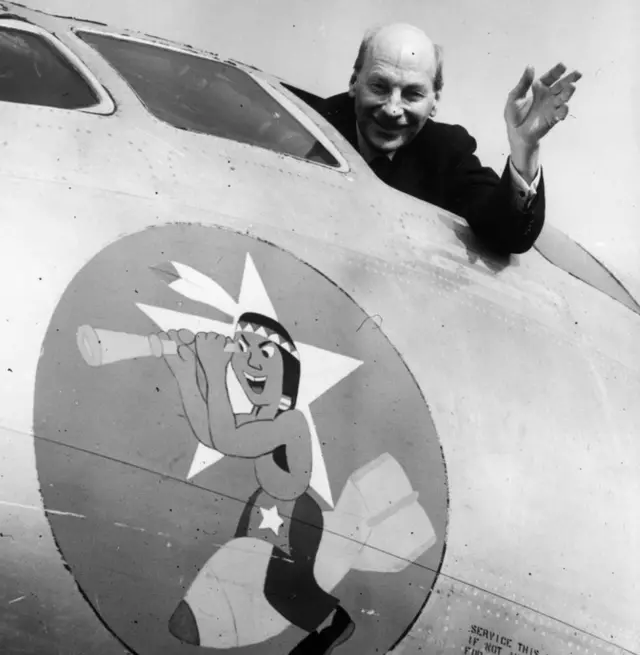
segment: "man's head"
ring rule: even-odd
[[[301,370],[301,366],[298,352],[294,342],[287,330],[276,320],[262,314],[251,312],[245,312],[238,318],[235,335],[235,340],[238,345],[238,351],[232,356],[231,365],[241,386],[254,406],[262,406],[273,405],[281,410],[295,408],[299,389]]]
[[[392,24],[369,31],[362,41],[349,86],[349,95],[354,98],[357,123],[362,137],[373,150],[383,153],[390,153],[407,144],[415,137],[430,116],[435,114],[443,83],[441,48],[436,45],[418,28],[404,24]]]

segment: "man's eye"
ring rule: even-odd
[[[268,346],[264,346],[261,350],[262,353],[264,357],[268,359],[272,357],[274,355],[275,351],[275,346],[269,345]]]
[[[369,88],[374,92],[378,94],[381,94],[385,92],[385,88],[383,84],[378,82],[374,82],[369,85]]]
[[[406,99],[410,102],[417,102],[423,99],[424,97],[423,93],[417,92],[412,91],[410,92],[406,92],[404,95],[405,99]]]
[[[246,343],[242,340],[240,340],[238,341],[239,347],[241,352],[247,352],[247,347]]]

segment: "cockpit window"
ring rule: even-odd
[[[152,114],[177,128],[231,139],[335,167],[340,165],[334,156],[251,77],[236,67],[203,57],[147,43],[90,32],[78,32],[80,37],[98,50],[101,55],[112,64],[131,86]]]
[[[90,107],[98,104],[99,100],[91,87],[74,67],[44,38],[34,33],[0,25],[0,101],[69,109],[78,109]]]

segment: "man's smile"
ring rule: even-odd
[[[400,124],[396,122],[385,121],[384,118],[380,119],[375,116],[372,116],[373,122],[378,129],[388,133],[395,134],[401,132],[407,128],[407,125]]]
[[[267,378],[267,376],[253,376],[245,372],[243,372],[249,386],[252,391],[257,394],[261,394],[264,390]]]

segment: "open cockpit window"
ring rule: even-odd
[[[2,21],[0,25],[0,102],[9,102],[67,109],[79,109],[99,105],[99,99],[93,88],[47,39],[31,30],[10,26],[8,21]]]
[[[334,167],[341,166],[336,157],[252,77],[237,67],[205,57],[142,41],[94,32],[82,31],[77,35],[95,48],[124,78],[153,115],[176,128],[227,138]]]

